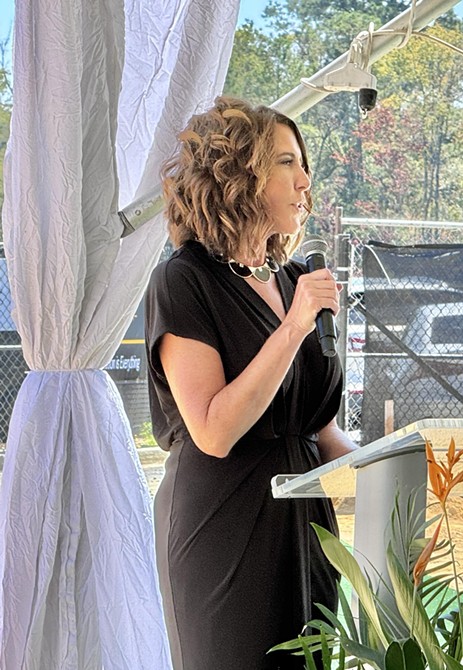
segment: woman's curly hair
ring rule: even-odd
[[[289,126],[295,135],[301,151],[304,169],[309,173],[306,150],[299,130],[292,120],[272,108],[261,106],[254,108],[245,101],[229,97],[218,97],[213,107],[205,113],[193,116],[185,129],[179,136],[180,146],[173,158],[166,162],[162,170],[164,195],[170,236],[175,247],[180,246],[189,240],[199,240],[211,253],[220,254],[230,260],[243,246],[251,251],[257,251],[263,239],[267,239],[272,229],[272,222],[266,207],[264,190],[274,162],[274,131],[277,123]],[[267,250],[279,263],[284,263],[299,242],[303,228],[297,236],[274,234],[268,239]],[[305,194],[307,213],[311,210],[312,201],[309,189]]]

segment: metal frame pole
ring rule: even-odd
[[[271,105],[291,118],[295,118],[324,98],[333,93],[329,91],[319,91],[311,86],[323,86],[323,81],[326,74],[343,66],[347,63],[349,52],[346,52],[312,76],[307,79],[308,85],[300,84]],[[132,233],[144,223],[153,219],[156,214],[162,211],[164,205],[159,184],[154,189],[123,209],[119,213],[123,228],[122,237]],[[374,34],[369,62],[371,64],[396,47],[403,41],[410,21],[411,7],[380,28],[377,32],[384,31],[384,35]],[[413,20],[413,30],[420,30],[457,4],[459,0],[422,0],[416,4]],[[398,35],[385,32],[386,30],[403,33]]]

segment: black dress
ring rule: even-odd
[[[284,660],[265,654],[271,646],[298,636],[307,620],[321,617],[314,603],[322,603],[332,609],[336,606],[336,573],[325,559],[309,522],[314,521],[336,533],[336,520],[330,500],[325,499],[273,499],[270,481],[278,473],[303,473],[320,465],[316,433],[336,415],[341,393],[341,371],[338,359],[322,357],[315,332],[306,338],[271,405],[254,427],[221,459],[203,453],[193,443],[171,397],[158,356],[159,337],[168,332],[207,343],[220,353],[228,383],[241,373],[281,321],[246,281],[234,275],[227,265],[211,257],[200,243],[189,242],[153,271],[146,302],[150,397],[154,433],[161,447],[170,450],[165,475],[155,498],[156,543],[161,589],[175,670],[263,670],[269,668],[303,667],[302,661]],[[276,274],[286,310],[291,303],[297,278],[306,268],[291,261]]]

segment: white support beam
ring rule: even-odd
[[[330,91],[320,91],[301,83],[271,105],[291,118],[297,117],[331,93]],[[458,0],[422,0],[415,6],[415,14],[412,29],[418,31],[424,28],[437,18],[448,11],[460,1]],[[372,48],[369,62],[372,64],[393,49],[399,46],[403,39],[402,35],[393,34],[385,32],[384,36],[376,34],[373,39]],[[348,52],[346,52],[306,80],[315,87],[322,87],[326,74],[347,64]],[[374,32],[391,31],[405,33],[408,27],[411,13],[411,7]]]
[[[356,218],[348,217],[342,217],[339,224],[343,227],[351,226],[358,227],[367,227],[371,226],[380,227],[396,227],[400,226],[412,228],[428,228],[451,229],[463,230],[463,222],[459,221],[439,221],[419,220],[397,219]]]
[[[159,184],[153,190],[129,205],[122,210],[119,215],[124,227],[122,237],[131,233],[144,223],[151,220],[162,210],[164,205]],[[304,84],[300,84],[271,105],[291,118],[295,118],[331,93],[327,91],[319,91]],[[437,18],[448,11],[460,1],[458,0],[422,0],[416,4],[412,30],[420,30]],[[388,33],[374,36],[369,60],[370,64],[376,61],[401,43],[405,36]],[[311,84],[319,87],[323,86],[325,75],[345,65],[348,57],[348,51],[306,80]],[[411,9],[404,12],[380,28],[378,32],[388,30],[406,32],[409,24]]]

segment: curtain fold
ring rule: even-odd
[[[170,669],[170,661],[157,580],[150,496],[117,388],[102,369],[111,359],[132,318],[166,238],[161,216],[121,241],[122,226],[118,217],[119,187],[127,202],[158,184],[160,163],[175,149],[175,136],[191,114],[207,107],[221,90],[231,49],[239,3],[190,0],[157,3],[115,0],[16,0],[14,36],[14,103],[11,133],[5,164],[4,238],[13,302],[13,316],[22,340],[25,358],[31,370],[20,390],[11,421],[0,493],[0,667],[4,670]]]

